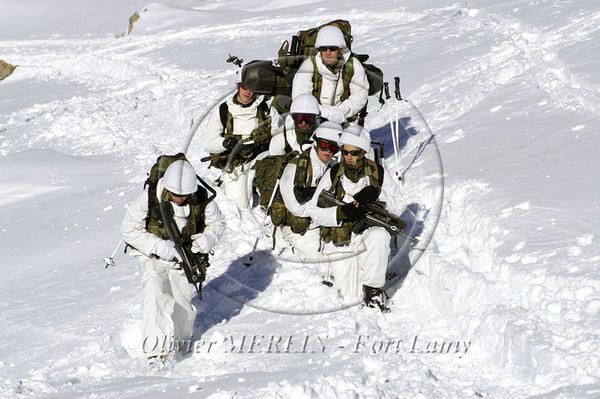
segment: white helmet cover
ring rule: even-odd
[[[340,124],[333,122],[329,121],[325,121],[319,125],[319,127],[315,130],[314,137],[316,139],[322,139],[338,144],[340,136],[342,134],[343,130]]]
[[[346,42],[343,35],[342,31],[336,26],[332,25],[328,25],[321,28],[318,33],[315,43],[316,48],[329,46],[333,46],[338,47],[342,49],[346,48]]]
[[[168,167],[163,177],[163,184],[164,188],[173,193],[179,195],[188,195],[196,192],[197,188],[196,172],[191,164],[187,161],[181,160],[177,160]]]
[[[320,115],[320,109],[318,101],[312,94],[308,93],[304,93],[297,96],[293,99],[290,110],[290,114],[298,113]]]
[[[353,125],[348,127],[342,134],[340,138],[340,145],[352,145],[361,149],[367,152],[371,149],[371,139],[369,131],[357,125]],[[353,126],[357,126],[361,130],[356,134],[358,129]]]

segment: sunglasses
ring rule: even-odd
[[[332,153],[333,154],[337,153],[339,150],[339,146],[326,140],[321,139],[317,141],[317,147],[323,151],[328,151]]]
[[[296,113],[291,115],[293,116],[292,117],[295,122],[295,123],[299,125],[303,123],[309,125],[314,125],[316,122],[316,115],[312,114],[308,114]]]
[[[348,150],[342,149],[341,151],[344,156],[349,155],[354,156],[352,157],[357,157],[363,154],[364,151],[362,150]]]
[[[337,46],[325,46],[317,48],[322,52],[327,51],[331,51],[331,52],[339,50],[339,47]]]

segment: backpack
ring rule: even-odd
[[[270,205],[271,197],[277,195],[273,193],[278,180],[282,175],[286,165],[299,154],[297,150],[280,155],[272,155],[256,161],[252,168],[256,171],[253,183],[254,187],[256,187],[260,197],[259,204],[266,209]]]

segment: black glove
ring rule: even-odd
[[[379,197],[381,190],[380,188],[371,185],[365,187],[353,196],[354,200],[358,202],[361,205],[365,206],[370,203],[374,202]]]
[[[296,199],[300,204],[304,204],[310,200],[311,200],[316,190],[316,187],[308,187],[294,186],[294,189],[293,189]]]
[[[257,154],[256,153],[257,146],[254,144],[246,144],[241,146],[241,148],[239,152],[239,156],[244,160],[250,160],[254,158]]]
[[[365,207],[361,206],[357,207],[352,203],[346,203],[348,204],[341,205],[337,207],[336,216],[338,221],[347,221],[354,222],[359,220],[365,217],[367,211]]]
[[[222,143],[223,147],[228,151],[230,151],[235,147],[239,140],[234,137],[227,137],[229,138],[225,138]]]

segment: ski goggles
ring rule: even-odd
[[[322,139],[318,139],[317,141],[317,145],[320,150],[324,151],[328,151],[333,154],[337,153],[339,150],[339,146],[336,144],[326,140]]]
[[[363,154],[365,152],[362,150],[350,150],[342,149],[341,151],[344,156],[349,155],[354,156],[352,157],[357,157]]]
[[[340,47],[336,46],[324,46],[317,48],[322,52],[327,51],[331,51],[331,52],[339,50]]]
[[[317,116],[313,114],[295,113],[292,115],[293,121],[298,125],[304,124],[312,126],[316,124]]]

